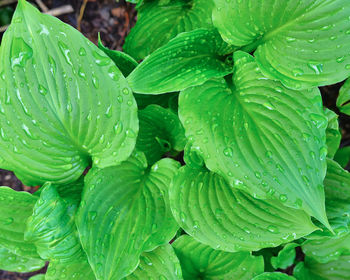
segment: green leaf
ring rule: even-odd
[[[350,75],[350,57],[348,53],[350,46],[350,22],[348,18],[350,11],[350,2],[342,0],[303,0],[299,1],[291,0],[266,0],[262,1],[248,0],[244,1],[238,0],[214,0],[216,8],[213,12],[213,22],[226,42],[239,47],[248,52],[255,50],[254,54],[263,73],[268,77],[279,80],[288,87],[297,88],[309,88],[315,86],[327,85],[342,81]]]
[[[259,275],[253,278],[252,280],[295,280],[297,279],[293,277],[283,273],[277,272],[266,272],[264,273]]]
[[[28,279],[30,280],[45,280],[45,274],[40,274],[33,276]]]
[[[299,246],[299,244],[293,243],[288,243],[290,244],[286,244],[283,249],[279,252],[277,257],[273,257],[271,258],[271,262],[272,266],[276,269],[280,268],[281,269],[285,269],[293,264],[296,256],[296,253],[295,248]]]
[[[4,247],[0,245],[0,270],[4,270],[8,271],[24,273],[30,272],[38,270],[44,266],[45,266],[45,261],[41,259],[28,258],[19,256],[13,253]]]
[[[186,140],[183,127],[177,115],[168,109],[165,109],[157,105],[150,105],[139,112],[140,129],[136,145],[136,148],[140,151],[144,152],[149,163],[152,164],[160,159],[166,152],[179,152],[183,150],[186,144]]]
[[[178,259],[174,252],[173,248],[168,244],[159,247],[153,251],[143,253],[140,258],[140,263],[137,269],[130,275],[125,278],[125,280],[141,280],[148,279],[171,280],[177,280],[182,279],[182,272],[180,264]]]
[[[327,116],[328,120],[328,125],[326,131],[326,143],[328,148],[328,152],[327,157],[332,158],[333,158],[337,151],[339,147],[341,140],[341,134],[339,129],[338,116],[337,114],[330,110],[326,108],[325,109],[325,115]]]
[[[294,269],[294,276],[299,280],[344,280],[350,278],[350,265],[349,267],[350,259],[350,255],[343,255],[338,260],[325,263],[319,263],[315,260],[309,257],[306,257],[304,262],[299,263]]]
[[[350,102],[349,104],[350,98],[350,79],[347,79],[343,86],[340,88],[339,95],[336,102],[337,106],[341,112],[345,114],[350,115]]]
[[[212,28],[212,22],[211,17],[213,6],[213,0],[196,0],[184,1],[180,0],[164,1],[160,1],[149,1],[143,5],[138,10],[138,19],[135,26],[131,30],[125,41],[124,50],[137,60],[141,60],[178,35],[179,33],[186,32],[201,28]]]
[[[17,192],[7,187],[0,187],[0,245],[16,255],[28,258],[33,258],[37,259],[40,258],[37,253],[35,245],[24,240],[25,225],[26,221],[31,214],[35,203],[37,199],[36,197],[26,192]]]
[[[151,168],[147,167],[147,162],[143,153],[136,152],[133,156],[118,166],[102,169],[93,168],[85,178],[85,185],[82,200],[76,220],[82,244],[97,278],[107,280],[121,279],[134,271],[138,264],[140,255],[145,251],[151,251],[160,245],[168,243],[177,231],[178,226],[172,216],[168,200],[168,188],[171,180],[180,165],[176,161],[169,159],[163,159],[154,164]]]
[[[323,112],[321,97],[319,90],[315,88],[305,91],[296,91],[285,88],[279,82],[268,79],[262,75],[253,57],[243,52],[236,52],[233,84],[222,79],[211,80],[200,86],[190,88],[180,93],[179,102],[179,117],[185,128],[186,136],[196,149],[202,153],[206,166],[212,171],[221,175],[229,182],[231,186],[248,192],[256,198],[271,199],[282,202],[287,206],[302,209],[319,220],[324,224],[329,225],[325,212],[323,181],[326,171],[326,160],[327,148],[325,144],[325,132],[327,125],[327,119]]]
[[[303,211],[284,206],[281,202],[273,200],[257,200],[245,192],[229,186],[221,176],[203,169],[192,169],[186,166],[181,168],[174,178],[170,191],[170,203],[175,218],[183,229],[197,240],[214,248],[226,251],[253,251],[268,247],[274,247],[301,237],[308,234],[317,229],[312,223],[310,217]]]
[[[80,255],[75,259],[71,261],[66,262],[61,260],[54,260],[50,262],[45,278],[45,280],[64,280],[68,279],[81,280],[96,280],[96,279],[93,273],[85,255]]]
[[[342,148],[337,151],[334,157],[334,160],[337,162],[344,168],[347,166],[350,160],[350,146],[347,146]]]
[[[41,185],[47,181],[59,183],[67,183],[76,181],[91,162],[101,168],[117,164],[128,158],[135,146],[138,127],[136,103],[125,79],[112,60],[75,29],[50,16],[42,14],[27,2],[21,0],[18,6],[11,26],[3,37],[0,54],[0,157],[6,160],[0,164],[3,169],[14,170],[17,176],[27,185]]]
[[[216,250],[209,247],[196,241],[188,235],[183,235],[174,242],[173,245],[176,254],[180,261],[184,280],[201,279],[209,279],[216,280],[223,279],[228,280],[232,279],[249,280],[253,277],[263,272],[264,269],[263,258],[252,256],[250,252],[244,252],[232,253]]]
[[[216,30],[197,29],[193,31],[182,33],[154,52],[149,56],[140,64],[136,68],[128,77],[127,79],[134,92],[146,94],[158,94],[183,90],[191,86],[199,85],[214,77],[222,77],[232,72],[232,65],[229,59],[226,59],[225,54],[229,53],[233,49],[228,48],[225,42],[224,43]]]
[[[98,45],[99,49],[103,51],[106,55],[112,59],[115,64],[120,70],[126,78],[134,69],[135,69],[138,64],[138,62],[130,56],[127,54],[120,51],[112,50],[109,49],[104,46],[102,42],[99,33],[98,38]]]

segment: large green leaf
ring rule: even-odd
[[[287,243],[283,248],[278,254],[276,257],[272,257],[271,259],[271,263],[274,268],[276,269],[281,268],[281,269],[285,269],[292,265],[294,262],[296,255],[296,253],[295,248],[299,246],[299,244],[293,243]]]
[[[93,273],[85,255],[81,255],[73,260],[67,262],[60,260],[54,260],[50,262],[45,278],[45,280],[65,280],[69,279],[80,280],[96,280],[96,279]]]
[[[340,88],[339,95],[336,102],[337,106],[341,112],[345,114],[350,115],[350,79],[347,79],[343,86]]]
[[[319,263],[312,258],[308,257],[305,258],[305,263],[301,262],[294,269],[294,276],[299,280],[343,280],[350,279],[350,254],[342,256],[338,259],[336,261],[332,261],[327,263]]]
[[[271,200],[257,200],[245,192],[231,187],[221,176],[203,169],[192,169],[186,166],[177,173],[171,186],[170,195],[171,207],[175,218],[183,229],[199,241],[214,248],[227,251],[253,251],[268,247],[274,247],[301,237],[308,234],[317,229],[311,222],[310,217],[303,211],[284,206],[282,202]]]
[[[125,51],[138,60],[142,59],[166,43],[180,33],[202,28],[212,28],[212,22],[211,17],[213,6],[213,0],[189,0],[191,1],[175,0],[170,1],[154,0],[144,4],[138,11],[138,19],[136,24],[131,30],[125,41],[124,48]]]
[[[28,258],[19,256],[13,253],[4,247],[0,245],[0,270],[3,270],[23,273],[35,271],[45,266],[45,261],[41,259]]]
[[[252,280],[295,280],[295,278],[286,274],[284,274],[280,272],[266,272],[264,273],[259,275],[253,278]]]
[[[179,228],[172,216],[169,204],[168,189],[171,180],[180,164],[170,159],[163,159],[154,164],[151,168],[147,167],[147,162],[143,153],[136,152],[133,156],[119,166],[102,169],[93,168],[85,178],[85,185],[81,204],[77,216],[77,224],[82,244],[97,278],[107,280],[121,279],[134,271],[138,264],[141,253],[153,250],[158,246],[169,242]]]
[[[232,51],[222,39],[216,30],[197,29],[193,31],[182,33],[154,52],[149,56],[140,64],[136,68],[128,77],[127,79],[134,92],[146,94],[156,94],[179,91],[191,86],[203,84],[206,80],[215,77],[222,77],[232,72],[232,62],[224,55]]]
[[[228,43],[241,47],[248,52],[256,50],[254,54],[263,73],[270,78],[281,80],[285,85],[294,88],[304,88],[332,84],[343,80],[350,75],[350,57],[348,53],[350,46],[350,23],[349,19],[350,9],[350,2],[346,0],[302,0],[298,1],[292,0],[263,0],[259,1],[253,0],[214,0],[216,7],[213,12],[213,22],[223,37]]]
[[[143,110],[139,110],[140,129],[136,145],[136,148],[140,151],[144,152],[149,163],[152,164],[157,161],[167,152],[179,152],[183,150],[186,144],[186,140],[183,127],[177,115],[168,109],[165,109],[157,105],[150,105]]]
[[[302,209],[319,220],[326,225],[328,224],[325,212],[323,181],[326,171],[326,159],[327,150],[325,139],[325,132],[327,125],[327,119],[323,112],[321,96],[317,88],[303,92],[290,90],[282,86],[279,82],[267,79],[261,73],[253,57],[241,52],[235,52],[235,67],[232,84],[223,79],[211,80],[200,86],[190,88],[181,92],[179,102],[179,117],[185,128],[187,137],[202,154],[206,164],[209,169],[221,175],[235,188],[241,189],[258,198],[278,200],[288,206]]]
[[[328,120],[328,125],[326,131],[326,142],[328,149],[327,157],[332,158],[333,158],[337,151],[339,147],[341,140],[341,135],[339,127],[338,119],[338,115],[332,111],[326,108],[325,109],[325,115],[327,116]]]
[[[0,156],[6,161],[1,163],[2,168],[14,170],[17,176],[28,185],[40,185],[46,181],[65,183],[76,181],[92,160],[98,167],[105,167],[117,164],[127,158],[131,153],[135,145],[138,128],[136,103],[125,79],[113,62],[100,50],[75,29],[50,16],[42,14],[27,2],[21,0],[14,16],[12,24],[3,38],[0,53]]]
[[[174,252],[173,248],[168,244],[159,247],[153,251],[143,253],[140,258],[140,263],[138,267],[132,274],[125,278],[125,280],[143,280],[148,279],[171,280],[178,280],[182,279],[182,272],[180,264],[178,259]]]
[[[255,276],[263,272],[264,268],[263,258],[261,257],[252,256],[250,252],[244,252],[232,253],[216,250],[209,247],[196,241],[188,235],[184,235],[177,239],[173,244],[176,254],[180,261],[184,280],[201,279],[206,279],[217,280],[222,279],[229,280],[233,279],[250,280]]]
[[[26,221],[31,214],[35,203],[37,199],[36,197],[26,192],[17,192],[7,187],[0,187],[0,246],[4,247],[14,254],[28,258],[33,258],[37,259],[40,258],[36,251],[36,248],[34,244],[24,241],[24,234],[26,225]]]

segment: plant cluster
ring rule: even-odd
[[[0,187],[0,269],[21,272],[36,271],[49,262],[47,273],[31,279],[60,279],[91,280],[147,279],[164,280],[216,279],[265,280],[269,279],[328,280],[350,279],[350,174],[345,169],[350,153],[348,148],[339,149],[341,139],[337,113],[324,108],[318,87],[344,81],[350,74],[350,0],[134,0],[139,19],[126,39],[123,52],[107,49],[100,41],[97,47],[76,30],[53,17],[43,14],[24,0],[20,0],[11,23],[2,40],[0,51],[0,168],[11,170],[28,186],[41,186],[33,194]],[[337,104],[341,113],[350,114],[350,80],[341,88]],[[304,253],[305,259],[296,258],[296,248]]]

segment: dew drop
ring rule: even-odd
[[[233,156],[233,152],[232,148],[228,147],[226,147],[223,151],[224,155],[227,157],[232,157]]]
[[[11,67],[13,68],[18,66],[19,67],[24,67],[26,63],[33,55],[33,50],[22,38],[18,37],[13,39],[13,41],[11,51]]]
[[[287,195],[283,194],[282,193],[279,197],[280,201],[282,202],[286,202],[288,199]]]
[[[71,52],[69,48],[66,44],[61,41],[59,41],[58,44],[59,48],[65,59],[68,65],[73,66],[71,55]]]

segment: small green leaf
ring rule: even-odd
[[[341,134],[339,129],[338,116],[337,114],[330,110],[326,108],[325,109],[325,115],[327,116],[328,120],[328,125],[326,131],[326,143],[328,148],[328,152],[327,157],[332,158],[333,158],[337,151],[339,147],[341,140]]]
[[[143,280],[148,279],[171,280],[178,280],[182,279],[182,272],[180,264],[178,259],[174,252],[173,248],[169,244],[165,244],[150,252],[146,252],[142,254],[140,258],[140,262],[138,268],[130,275],[125,278],[125,280]]]
[[[250,252],[244,252],[232,253],[216,250],[209,247],[196,241],[191,237],[187,235],[183,235],[172,244],[180,261],[184,280],[203,279],[220,280],[218,279],[232,280],[236,279],[245,280],[249,280],[253,277],[263,272],[264,268],[263,258],[252,256]]]
[[[342,148],[337,151],[334,157],[334,160],[337,162],[344,168],[347,166],[350,160],[350,146],[347,146]]]
[[[248,52],[255,51],[254,55],[264,75],[272,79],[277,79],[290,88],[310,88],[314,86],[327,85],[342,81],[350,75],[350,57],[348,53],[350,46],[350,23],[349,19],[350,9],[350,2],[342,0],[303,0],[299,1],[291,0],[266,0],[262,1],[250,0],[243,1],[239,0],[213,0],[216,7],[213,11],[213,22],[226,42],[239,47]]]
[[[168,198],[168,188],[173,176],[179,167],[179,163],[170,159],[163,159],[154,164],[151,168],[147,167],[147,162],[143,153],[136,152],[133,156],[118,166],[102,169],[92,168],[85,178],[85,185],[81,204],[77,216],[76,221],[83,247],[87,254],[97,279],[112,280],[121,279],[134,271],[138,264],[140,255],[144,252],[153,250],[160,245],[168,243],[175,235],[178,227],[171,213]]]
[[[307,91],[298,91],[287,89],[279,82],[267,79],[260,71],[253,57],[243,52],[236,52],[233,82],[222,79],[211,80],[200,86],[190,88],[181,92],[179,100],[179,117],[184,126],[187,137],[193,145],[202,155],[208,169],[221,175],[230,183],[231,187],[240,189],[247,192],[256,198],[267,199],[274,199],[283,203],[287,206],[304,210],[328,226],[325,210],[323,180],[326,173],[326,156],[327,152],[325,132],[327,125],[327,119],[323,112],[321,96],[319,90],[315,88]]]
[[[138,19],[135,26],[131,30],[125,41],[124,50],[137,60],[141,60],[178,35],[179,33],[186,32],[201,28],[212,28],[212,22],[211,17],[213,6],[213,0],[196,0],[184,1],[180,0],[164,1],[155,0],[157,1],[149,1],[140,7],[139,3],[138,15]]]
[[[199,85],[214,77],[222,77],[232,72],[232,63],[224,55],[232,51],[222,39],[216,30],[197,29],[193,31],[182,33],[154,52],[149,56],[129,75],[127,79],[134,92],[146,94],[158,94],[170,92],[179,91],[194,85]]]
[[[336,104],[340,111],[345,114],[350,115],[350,102],[349,104],[350,98],[350,79],[347,79],[344,84],[340,89],[338,98]]]
[[[17,192],[7,187],[0,187],[0,245],[16,255],[28,258],[40,259],[39,255],[37,254],[35,245],[31,243],[24,241],[24,234],[26,225],[26,221],[31,214],[35,203],[37,199],[36,197],[26,192]]]
[[[160,159],[166,152],[179,152],[183,150],[186,144],[186,140],[183,127],[177,115],[168,109],[165,109],[157,105],[150,105],[144,109],[139,111],[139,115],[140,129],[136,145],[136,148],[140,151],[144,152],[149,163],[152,164]]]
[[[268,247],[274,247],[301,237],[308,234],[317,229],[312,223],[310,217],[303,211],[284,206],[282,202],[271,200],[259,200],[254,198],[247,193],[236,188],[232,188],[221,176],[204,169],[193,169],[184,165],[175,176],[170,189],[170,203],[175,218],[183,229],[197,240],[214,248],[226,251],[253,251]]]
[[[277,272],[266,272],[264,273],[259,275],[253,278],[252,280],[295,280],[297,279],[293,277],[283,273]]]
[[[25,273],[35,271],[45,266],[45,261],[39,258],[40,259],[28,258],[19,256],[9,251],[9,250],[2,246],[0,246],[0,270],[12,271],[13,272]]]
[[[42,14],[30,4],[23,0],[19,4],[10,27],[4,35],[0,52],[0,157],[6,160],[0,164],[3,169],[14,170],[17,176],[27,185],[41,185],[47,181],[63,184],[76,181],[92,162],[100,168],[115,165],[128,158],[135,146],[138,127],[136,102],[126,80],[111,59],[74,28],[63,23],[56,18]]]
[[[296,256],[296,253],[295,248],[299,246],[299,244],[293,243],[288,243],[290,244],[286,244],[280,252],[279,252],[277,257],[273,257],[271,258],[271,262],[272,266],[276,269],[280,268],[281,269],[285,269],[293,264]]]

